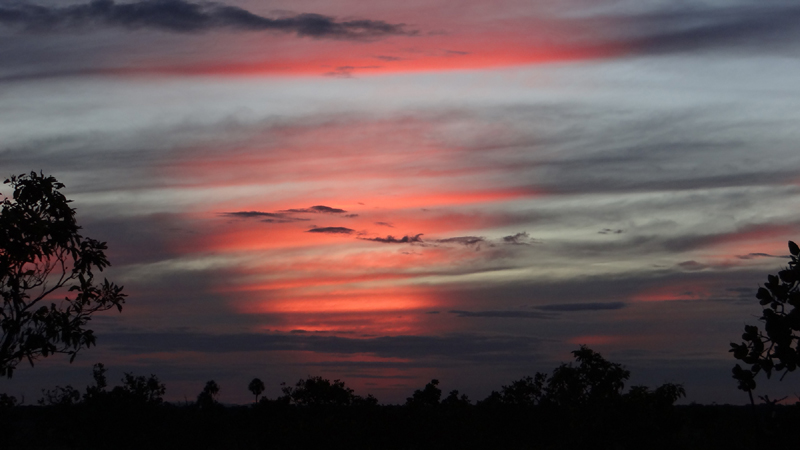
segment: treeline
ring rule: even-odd
[[[120,385],[109,389],[104,365],[94,365],[92,382],[83,393],[70,386],[45,390],[38,406],[20,406],[12,396],[0,395],[0,448],[29,449],[63,448],[90,449],[120,448],[275,449],[339,448],[355,449],[486,448],[521,449],[569,449],[587,446],[600,449],[755,448],[767,445],[777,448],[794,441],[794,426],[800,418],[797,406],[783,407],[772,402],[761,406],[762,412],[734,406],[673,406],[685,393],[681,385],[668,383],[654,389],[636,385],[623,392],[631,372],[585,347],[573,352],[575,364],[562,364],[549,374],[539,373],[511,382],[476,403],[454,389],[445,396],[437,379],[417,390],[401,405],[381,405],[374,396],[360,397],[342,381],[312,376],[282,388],[282,395],[272,400],[261,396],[265,384],[256,377],[246,388],[254,395],[253,405],[225,406],[216,401],[221,386],[210,380],[194,400],[173,404],[162,400],[167,388],[155,375],[141,376],[125,373]]]

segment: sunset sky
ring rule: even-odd
[[[280,384],[311,375],[344,380],[361,395],[372,394],[384,403],[399,403],[434,377],[445,392],[456,389],[479,401],[504,384],[572,359],[569,352],[584,344],[632,370],[631,384],[685,383],[687,402],[745,403],[748,395],[736,389],[729,346],[761,313],[755,294],[758,286],[787,263],[787,240],[800,238],[800,4],[779,0],[671,1],[661,0],[329,1],[186,0],[8,1],[0,2],[0,176],[40,170],[64,182],[84,235],[108,242],[111,268],[102,275],[123,286],[130,297],[122,313],[105,313],[91,321],[99,345],[81,353],[73,364],[58,356],[19,369],[12,380],[0,380],[0,390],[34,403],[43,388],[67,384],[82,388],[91,381],[91,364],[104,362],[113,385],[126,372],[159,375],[171,401],[193,400],[208,379],[220,383],[220,401],[240,404],[252,400],[246,386],[254,376],[266,381],[268,398],[280,395]],[[800,374],[776,384],[760,383],[758,393],[778,397],[800,393]]]

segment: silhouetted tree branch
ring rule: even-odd
[[[788,244],[791,259],[787,267],[776,275],[768,275],[768,282],[758,289],[756,296],[760,305],[765,306],[759,319],[765,324],[762,332],[756,325],[746,325],[742,335],[743,343],[730,343],[733,356],[749,366],[744,368],[737,363],[732,370],[733,376],[738,382],[738,388],[747,392],[752,405],[753,399],[752,391],[756,388],[755,376],[763,371],[769,379],[773,372],[782,372],[781,379],[796,369],[800,363],[800,338],[797,334],[800,330],[800,300],[800,247],[790,240]]]
[[[3,302],[0,311],[0,376],[11,377],[16,366],[22,359],[27,359],[32,366],[35,359],[58,353],[67,353],[71,363],[81,349],[95,344],[95,335],[86,326],[94,313],[114,308],[121,311],[125,296],[121,287],[106,280],[101,283],[94,280],[94,269],[101,271],[110,264],[105,255],[106,243],[82,237],[75,219],[75,210],[69,207],[70,201],[59,191],[65,186],[53,177],[32,172],[28,175],[13,176],[5,181],[13,190],[12,196],[4,198],[0,207],[0,292]]]

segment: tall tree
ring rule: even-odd
[[[101,271],[110,264],[105,255],[106,243],[81,236],[75,217],[75,211],[60,191],[65,186],[53,177],[32,172],[28,175],[13,176],[3,182],[12,188],[14,194],[5,197],[0,205],[0,292],[3,302],[0,311],[0,376],[11,377],[18,363],[26,358],[32,366],[35,359],[58,353],[69,354],[71,363],[81,349],[95,344],[96,338],[87,325],[94,313],[116,308],[121,312],[125,297],[121,287],[106,280],[99,282],[94,280],[94,270]]]
[[[265,389],[265,384],[259,378],[255,378],[249,383],[248,388],[255,396],[255,401],[257,404],[259,395],[263,393]]]

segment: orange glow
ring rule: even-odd
[[[478,70],[536,64],[590,60],[625,55],[624,47],[616,45],[600,45],[592,47],[552,49],[519,47],[515,49],[477,48],[473,51],[465,51],[463,55],[429,56],[419,56],[413,59],[394,61],[390,64],[381,64],[372,57],[326,58],[311,60],[296,60],[290,59],[252,63],[204,64],[189,64],[176,66],[156,65],[126,69],[105,70],[104,73],[130,76],[145,75],[255,77],[268,75],[285,76],[317,76],[322,75],[349,76],[351,72],[360,75],[376,75],[439,71],[466,70]]]
[[[274,331],[342,336],[350,338],[365,338],[389,335],[418,335],[430,332],[429,326],[419,318],[425,311],[412,310],[403,310],[319,312],[299,312],[279,313],[282,320],[282,324],[263,328],[269,331]]]
[[[667,286],[660,286],[646,290],[632,297],[633,301],[650,302],[684,300],[693,300],[706,299],[711,297],[711,293],[714,286],[712,281],[705,283],[698,282],[690,284],[671,284]]]
[[[274,300],[244,307],[242,312],[253,313],[280,312],[309,312],[376,311],[393,311],[419,309],[432,306],[431,302],[424,296],[412,293],[404,294],[398,293],[403,288],[394,288],[383,290],[361,290],[355,291],[339,290],[329,291],[322,295],[297,295],[290,298]]]
[[[462,70],[479,70],[537,64],[593,60],[625,55],[632,50],[628,45],[617,42],[570,42],[569,35],[574,35],[574,30],[562,29],[536,33],[530,31],[543,26],[517,22],[514,26],[522,28],[514,32],[482,31],[388,39],[383,41],[356,44],[338,41],[294,42],[282,42],[280,37],[273,39],[270,58],[261,57],[259,61],[243,61],[231,55],[222,55],[213,62],[182,62],[166,64],[159,60],[141,61],[134,67],[103,70],[104,74],[134,76],[212,76],[235,77],[284,76],[333,76],[402,74],[408,73]],[[263,55],[263,51],[254,51],[250,54]],[[251,47],[255,43],[244,43]]]
[[[409,274],[387,273],[332,277],[311,277],[307,276],[295,277],[291,277],[290,272],[288,277],[282,278],[278,281],[270,283],[254,285],[239,285],[232,287],[218,290],[218,292],[239,292],[273,290],[279,290],[295,288],[304,288],[335,285],[342,284],[349,284],[373,281],[398,280],[411,278],[415,275]]]
[[[375,205],[386,205],[387,208],[397,209],[472,204],[510,200],[526,197],[535,197],[541,195],[541,191],[519,188],[516,189],[503,189],[461,192],[445,192],[430,194],[421,194],[413,196],[401,197],[377,198],[366,198],[364,203]]]

